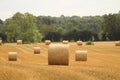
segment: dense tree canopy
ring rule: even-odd
[[[84,41],[93,40],[97,41],[100,40],[120,40],[120,13],[115,14],[111,14],[100,16],[87,16],[81,17],[77,16],[67,17],[63,15],[59,16],[61,17],[42,16],[37,16],[37,17],[29,13],[21,14],[23,13],[17,12],[17,13],[12,16],[14,17],[9,18],[4,21],[0,20],[0,38],[4,41],[10,42],[14,42],[18,39],[21,39],[25,42],[23,43],[38,42],[48,39],[52,41],[60,41],[64,40],[75,41],[80,40]]]
[[[7,37],[7,41],[10,42],[14,42],[18,39],[21,39],[25,42],[39,42],[40,41],[42,37],[41,33],[39,33],[39,32],[36,25],[36,17],[31,14],[27,13],[23,14],[19,13],[16,13],[12,18],[8,19],[5,21],[3,26],[2,31]]]
[[[104,18],[103,27],[102,25],[103,31],[103,35],[106,37],[105,40],[120,40],[120,13],[116,14],[111,14],[102,16],[104,17]]]

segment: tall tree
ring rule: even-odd
[[[119,14],[108,14],[110,15],[106,15],[102,16],[104,17],[103,28],[102,26],[103,32],[103,36],[105,39],[112,40],[119,40],[120,38],[119,34],[120,36],[120,26],[119,21],[120,23],[120,18]]]
[[[31,14],[28,13],[22,14],[18,12],[19,13],[17,13],[11,18],[6,20],[4,26],[4,31],[3,32],[7,35],[8,41],[13,42],[14,42],[18,39],[21,39],[25,42],[37,42],[41,40],[42,36],[39,32],[36,26],[36,17]]]

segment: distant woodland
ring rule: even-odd
[[[64,40],[75,41],[79,40],[86,41],[92,40],[90,41],[111,41],[120,40],[120,12],[113,14],[106,14],[102,16],[83,16],[85,17],[73,16],[72,17],[61,15],[60,17],[42,16],[34,16],[33,14],[27,13],[22,14],[24,13],[17,12],[17,13],[12,16],[12,17],[7,19],[4,21],[3,22],[0,18],[0,39],[2,39],[4,43],[5,42],[17,42],[15,41],[19,39],[23,40],[24,43],[31,43],[40,42],[46,40],[46,39],[49,40],[56,42],[57,42]]]

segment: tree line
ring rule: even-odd
[[[106,14],[102,16],[83,16],[85,17],[73,16],[72,17],[61,15],[60,17],[42,16],[34,16],[33,14],[27,13],[22,14],[24,13],[17,12],[17,13],[12,16],[12,17],[7,19],[4,21],[3,22],[0,18],[0,38],[5,42],[16,42],[16,40],[21,39],[22,39],[24,43],[29,43],[40,42],[45,40],[48,39],[55,42],[64,40],[75,41],[79,40],[86,41],[90,40],[97,41],[116,40],[120,40],[120,12],[119,12],[115,14]]]

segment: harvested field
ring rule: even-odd
[[[120,78],[120,46],[115,46],[115,42],[94,42],[94,45],[90,46],[91,45],[85,45],[84,41],[82,46],[77,46],[75,41],[74,43],[73,43],[69,43],[69,66],[53,65],[48,65],[48,45],[43,44],[45,43],[33,44],[24,44],[20,46],[17,46],[17,44],[7,44],[7,43],[1,46],[0,47],[0,80],[119,80]],[[87,61],[83,62],[84,61],[75,61],[75,51],[78,50],[86,50],[88,51],[87,56]],[[13,62],[8,61],[8,52],[17,52],[17,61]],[[38,44],[41,50],[40,54],[36,55],[33,54],[33,47],[38,46]]]

